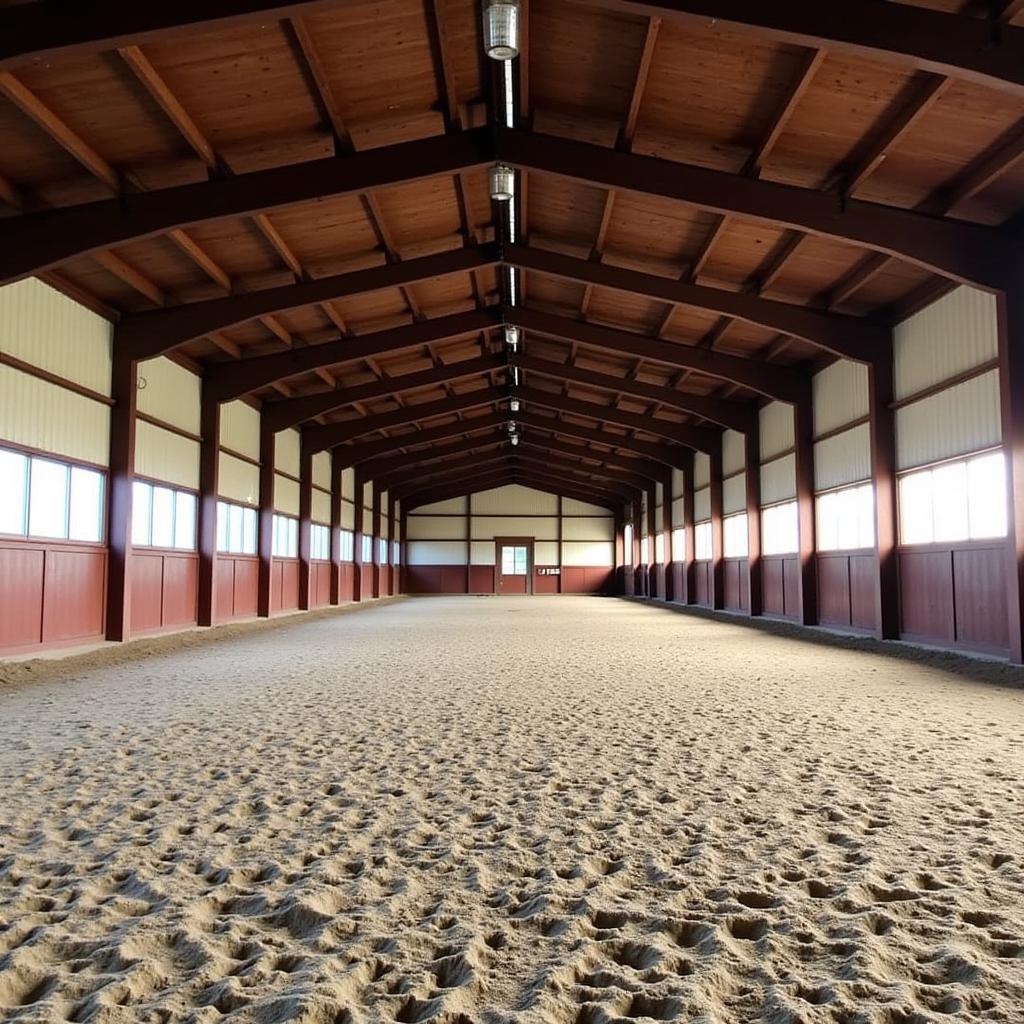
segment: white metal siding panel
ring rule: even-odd
[[[32,278],[0,287],[0,351],[24,362],[109,396],[111,387],[112,327],[111,323],[37,279]]]
[[[225,447],[254,459],[259,459],[260,413],[240,400],[225,403],[221,408],[220,423],[220,444]]]
[[[694,522],[700,522],[710,518],[710,490],[707,486],[695,492],[694,499]]]
[[[5,440],[69,458],[105,466],[109,461],[110,410],[108,406],[4,365],[0,365],[0,440]]]
[[[866,423],[814,444],[815,486],[817,491],[865,481],[871,479],[870,444],[870,426]]]
[[[411,566],[422,565],[465,565],[467,553],[465,542],[457,541],[409,541],[406,546],[406,564]]]
[[[195,374],[164,357],[143,362],[139,367],[139,382],[145,381],[145,386],[139,389],[137,399],[139,411],[194,434],[200,434],[201,398],[201,378]]]
[[[745,439],[743,434],[732,430],[726,430],[722,436],[722,467],[723,476],[727,476],[745,467]]]
[[[582,515],[586,516],[593,515],[607,515],[610,510],[605,507],[584,502],[568,497],[562,497],[562,513],[567,516],[574,515]]]
[[[996,296],[962,285],[894,328],[894,391],[897,399],[906,397],[996,358],[998,354],[997,305]]]
[[[475,514],[494,515],[558,515],[558,496],[516,484],[512,484],[472,494],[472,510]]]
[[[783,402],[773,401],[761,408],[759,415],[760,441],[760,458],[764,460],[794,447],[795,441],[794,415],[792,406]]]
[[[671,508],[671,519],[673,527],[681,528],[684,524],[684,500],[681,496],[673,500]]]
[[[489,566],[494,566],[496,563],[496,553],[493,541],[473,541],[471,545],[470,557],[472,565]]]
[[[293,480],[275,472],[274,477],[274,508],[276,512],[294,516],[299,516],[299,485]]]
[[[290,428],[275,434],[275,469],[293,476],[299,476],[300,470],[300,446],[301,440],[299,431],[294,428]]]
[[[742,473],[723,480],[723,514],[729,514],[745,510],[746,504],[746,475]]]
[[[331,504],[329,495],[318,489],[313,489],[312,496],[311,519],[316,522],[326,525],[330,525],[331,519]]]
[[[897,468],[901,470],[984,449],[1001,443],[999,371],[993,370],[978,377],[896,410]]]
[[[683,496],[685,491],[685,483],[683,470],[677,469],[673,469],[672,471],[671,484],[672,482],[671,495],[672,498],[678,498]]]
[[[329,452],[318,452],[312,456],[312,480],[313,484],[330,492],[331,486],[331,458]]]
[[[761,499],[762,505],[769,505],[777,502],[791,499],[796,496],[796,468],[795,455],[791,454],[762,465],[760,473],[761,487]]]
[[[341,477],[341,488],[342,496],[350,501],[354,502],[355,496],[355,479],[354,470],[351,466],[342,470]]]
[[[348,501],[342,501],[340,508],[340,524],[343,529],[350,531],[354,531],[355,527],[355,512],[354,505]]]
[[[563,520],[562,529],[562,536],[564,541],[605,541],[614,540],[614,520],[609,517],[595,517],[591,518],[568,518]]]
[[[664,498],[664,488],[662,483],[656,481],[655,488],[655,500],[657,505],[663,504]]]
[[[537,541],[534,546],[534,560],[536,565],[552,566],[560,563],[558,542],[546,541]]]
[[[473,515],[471,538],[481,540],[496,537],[531,537],[535,539],[556,540],[558,536],[558,517],[554,515],[550,516],[525,516],[517,517],[487,516]]]
[[[371,510],[364,508],[362,515],[362,532],[366,535],[373,535],[373,518]]]
[[[463,514],[467,511],[466,500],[464,496],[417,507],[414,511],[418,514],[427,512],[445,514],[455,514],[459,513]]]
[[[364,508],[371,509],[373,505],[373,485],[372,481],[366,481],[363,485],[363,492],[362,503]]]
[[[200,445],[192,440],[142,421],[138,421],[136,431],[135,472],[140,475],[195,490],[199,488]]]
[[[253,505],[257,503],[259,491],[259,471],[258,467],[234,457],[223,451],[219,453],[218,488],[219,497],[229,500]]]
[[[697,452],[694,457],[694,489],[698,490],[703,487],[707,486],[710,481],[710,458],[707,453]]]
[[[869,413],[868,371],[865,365],[846,360],[840,360],[816,374],[812,377],[814,432],[819,435],[841,427],[864,417]]]
[[[588,566],[597,567],[614,565],[614,544],[602,542],[567,542],[562,544],[562,562],[563,566],[584,567]]]
[[[466,539],[466,527],[465,520],[462,516],[422,515],[417,514],[408,516],[407,525],[407,538],[420,540],[441,539]]]

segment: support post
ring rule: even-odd
[[[408,582],[406,564],[407,566],[407,514],[403,508],[400,515],[400,537],[399,574],[399,593],[403,594],[407,593]]]
[[[626,594],[625,579],[624,521],[624,516],[622,510],[616,510],[614,521],[614,541],[615,589],[621,594]],[[559,588],[561,593],[561,581],[559,581]],[[561,564],[561,551],[560,553],[560,566]]]
[[[745,435],[746,510],[748,527],[748,589],[749,611],[751,616],[763,615],[763,602],[760,469],[760,440],[759,421],[755,419],[753,429]]]
[[[683,591],[682,599],[685,603],[691,605],[696,603],[695,572],[695,502],[694,453],[691,449],[684,456],[683,469],[684,477],[683,528],[684,532],[683,573]]]
[[[259,505],[258,518],[258,571],[257,616],[267,618],[271,613],[273,524],[274,504],[274,487],[276,436],[267,418],[261,416],[260,431]]]
[[[814,440],[813,405],[809,382],[801,399],[794,405],[794,423],[796,486],[799,528],[798,539],[798,567],[800,622],[804,625],[813,626],[818,624],[818,608],[814,476]]]
[[[311,605],[311,527],[313,486],[312,475],[313,455],[303,434],[300,448],[299,487],[299,517],[298,540],[299,574],[299,593],[298,604],[299,610],[308,611]]]
[[[200,468],[199,477],[200,490],[198,508],[198,590],[197,621],[200,626],[212,626],[216,621],[217,512],[219,488],[219,454],[220,404],[210,393],[205,379],[202,384]]]
[[[374,482],[372,489],[372,538],[371,553],[372,575],[372,597],[378,600],[381,596],[381,576],[380,539],[382,535],[381,524],[381,489],[378,483]]]
[[[672,483],[673,475],[671,469],[665,476],[662,482],[662,514],[660,526],[663,542],[662,560],[659,569],[661,578],[660,583],[659,598],[663,601],[669,601],[672,597],[672,559],[673,555],[672,544]]]
[[[365,482],[362,474],[357,467],[354,474],[354,502],[353,547],[352,559],[353,567],[353,588],[352,599],[354,603],[363,600],[362,575],[362,545],[364,514],[364,488]]]
[[[339,606],[341,602],[341,527],[342,485],[341,480],[344,467],[335,450],[331,451],[330,538],[330,605]]]
[[[894,393],[893,360],[891,351],[869,365],[869,407],[872,474],[875,498],[875,520],[876,552],[878,565],[875,590],[875,636],[885,639],[898,639],[900,630],[897,531],[895,419],[892,407]]]
[[[724,609],[724,537],[723,514],[723,471],[721,446],[716,446],[710,454],[710,472],[709,491],[710,517],[712,537],[712,595],[711,608],[716,609]]]
[[[134,477],[137,397],[137,362],[115,347],[112,372],[112,395],[114,404],[111,410],[109,461],[109,491],[107,537],[108,547],[106,629],[106,640],[124,641],[129,639],[131,614],[132,496]]]

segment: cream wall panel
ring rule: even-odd
[[[685,480],[683,471],[679,469],[673,469],[671,478],[672,484],[672,490],[671,497],[676,498],[682,497],[685,492]]]
[[[362,514],[362,533],[368,535],[373,535],[373,516],[371,510],[364,508]]]
[[[534,559],[535,565],[551,566],[560,564],[559,553],[559,546],[558,542],[546,541],[537,541],[534,546]]]
[[[814,433],[819,435],[849,424],[867,415],[869,411],[868,371],[866,366],[847,360],[840,360],[816,374],[812,377]]]
[[[221,451],[219,455],[218,481],[219,480],[218,496],[228,500],[253,505],[258,504],[259,486],[259,468],[247,462],[236,458],[225,452]]]
[[[558,516],[488,516],[474,515],[472,519],[471,537],[476,540],[490,539],[497,536],[508,537],[532,537],[536,539],[556,540],[558,536]]]
[[[710,490],[707,486],[695,492],[694,499],[694,519],[695,523],[710,519]]]
[[[745,435],[733,430],[725,430],[722,435],[722,465],[723,477],[745,468]]]
[[[745,510],[746,504],[746,478],[744,472],[724,480],[722,493],[723,507],[723,514],[729,514]]]
[[[794,447],[795,441],[794,415],[792,405],[774,400],[759,410],[760,458],[764,460]]]
[[[657,505],[663,504],[664,498],[664,488],[662,483],[656,481],[655,486],[655,501]]]
[[[998,445],[1002,441],[1000,412],[999,371],[993,370],[983,375],[896,410],[897,468],[902,470]]]
[[[220,419],[220,444],[225,447],[254,459],[259,459],[260,425],[260,416],[259,412],[240,400],[225,403],[221,408]]]
[[[106,466],[109,459],[110,407],[4,365],[0,365],[0,440],[5,440],[69,458]]]
[[[563,542],[562,547],[562,566],[587,567],[614,566],[614,544],[607,542]]]
[[[195,434],[200,434],[201,396],[201,378],[165,357],[160,357],[139,364],[139,387],[137,398],[138,411]]]
[[[330,525],[331,519],[331,503],[329,495],[318,489],[313,489],[312,494],[311,519],[316,522],[326,525]]]
[[[465,542],[457,541],[409,541],[406,546],[406,565],[466,565],[467,547]]]
[[[355,498],[355,476],[353,467],[349,467],[342,470],[341,477],[341,487],[342,497],[346,498],[350,501],[354,502]]]
[[[300,473],[300,455],[301,435],[297,429],[291,428],[275,433],[275,470],[297,477]]]
[[[673,527],[681,528],[684,524],[684,497],[679,497],[672,500],[671,511],[671,519]]]
[[[108,396],[111,392],[112,339],[113,327],[111,323],[37,279],[32,278],[0,287],[0,352]]]
[[[694,489],[697,490],[706,486],[710,481],[710,459],[708,453],[696,452],[694,458]]]
[[[136,427],[135,472],[141,476],[195,490],[199,489],[200,444],[194,441],[140,420]]]
[[[297,482],[278,473],[274,473],[274,508],[277,512],[293,516],[299,516],[300,487]]]
[[[558,515],[558,496],[517,484],[512,484],[476,493],[471,496],[473,514],[490,515]]]
[[[870,444],[870,425],[866,423],[814,444],[815,488],[820,491],[831,488],[865,481],[871,479]]]
[[[471,547],[470,556],[472,565],[489,566],[494,566],[496,563],[496,551],[493,541],[473,541],[470,546]]]
[[[427,513],[454,514],[465,514],[467,510],[467,498],[464,496],[454,498],[416,507],[413,511],[417,514]]]
[[[462,516],[426,515],[417,514],[408,516],[407,523],[407,539],[466,539],[466,525],[465,520]]]
[[[796,462],[794,453],[762,465],[760,470],[761,490],[761,505],[769,505],[774,503],[791,499],[796,496]]]
[[[355,531],[355,509],[353,504],[349,501],[342,501],[340,508],[340,517],[341,527],[346,530],[351,531]]]
[[[903,398],[951,378],[998,357],[997,301],[996,296],[962,285],[894,328],[894,391],[897,399]]]
[[[372,508],[373,502],[373,485],[372,481],[366,481],[363,485],[363,497],[362,501],[364,508],[368,509]]]
[[[593,517],[591,518],[565,518],[562,523],[562,540],[567,541],[614,541],[614,520],[609,517]]]
[[[605,507],[581,501],[568,497],[562,497],[562,514],[567,516],[578,515],[588,516],[595,515],[601,516],[610,514],[610,510]]]
[[[312,481],[315,486],[320,487],[327,491],[331,490],[331,458],[329,452],[318,452],[312,456]]]

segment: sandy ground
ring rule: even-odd
[[[390,1022],[597,1024],[620,1019],[908,1024],[947,1020],[1024,1021],[1024,693],[903,660],[801,642],[629,602],[580,598],[412,600],[351,615],[329,616],[179,649],[165,642],[135,661],[122,656],[25,671],[0,691],[0,1019],[21,1021]]]

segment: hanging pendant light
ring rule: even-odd
[[[505,338],[506,344],[509,349],[513,353],[517,351],[520,338],[520,332],[518,327],[511,325],[505,325]]]
[[[520,409],[520,399],[513,397],[510,401],[510,411],[514,413],[518,412]]]
[[[496,201],[509,201],[513,198],[515,191],[515,173],[513,168],[504,164],[495,164],[490,169],[489,175],[490,193],[491,198]]]
[[[519,21],[520,5],[519,0],[483,0],[483,34],[485,50],[490,58],[499,61],[507,61],[516,58],[519,53]]]
[[[518,435],[512,435],[510,440],[513,447],[518,446],[520,440]]]
[[[517,426],[515,422],[511,421],[508,425],[508,431],[510,435],[516,434],[517,430]]]

